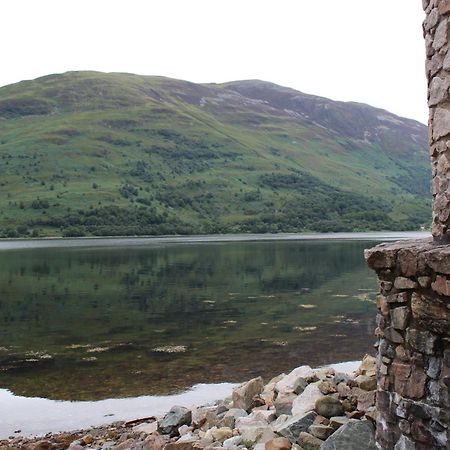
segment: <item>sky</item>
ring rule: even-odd
[[[425,53],[421,26],[424,16],[420,0],[128,0],[0,0],[0,27],[1,57],[0,86],[49,74],[77,70],[94,70],[108,72],[126,72],[147,75],[162,75],[197,82],[221,82],[246,79],[261,79],[309,93],[343,101],[357,101],[386,109],[396,114],[427,123],[426,84],[424,67]]]

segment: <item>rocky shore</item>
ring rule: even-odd
[[[0,442],[0,449],[53,450],[62,449],[77,450],[94,449],[109,450],[217,450],[221,449],[236,450],[370,450],[375,449],[376,393],[376,366],[374,357],[365,356],[359,368],[352,374],[341,373],[332,368],[312,369],[308,366],[301,366],[286,374],[281,374],[265,384],[261,378],[255,378],[234,388],[232,397],[212,404],[191,409],[181,406],[174,406],[164,417],[149,417],[128,422],[118,422],[111,425],[68,433],[53,434],[38,438],[18,437]]]

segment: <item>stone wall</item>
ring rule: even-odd
[[[381,292],[377,299],[378,314],[376,335],[378,339],[377,376],[378,389],[377,394],[378,417],[377,422],[377,446],[384,450],[399,450],[406,449],[429,450],[450,448],[449,422],[450,418],[449,390],[450,384],[450,247],[437,245],[431,239],[426,241],[411,241],[380,245],[365,252],[368,265],[377,272]]]
[[[433,178],[432,188],[433,194],[433,213],[432,232],[435,240],[450,242],[450,192],[449,188],[450,172],[450,100],[449,96],[450,80],[450,53],[449,42],[450,0],[423,0],[423,6],[427,16],[423,24],[426,52],[426,73],[428,81],[428,104],[430,109],[429,122],[429,139]]]

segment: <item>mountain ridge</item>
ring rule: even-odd
[[[259,80],[199,84],[168,78],[118,73],[80,72],[49,75],[0,88],[0,170],[3,175],[0,193],[0,228],[2,235],[159,234],[182,233],[268,231],[339,231],[391,229],[412,229],[429,224],[429,170],[426,125],[357,102],[338,102]]]

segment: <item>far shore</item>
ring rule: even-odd
[[[62,247],[97,247],[126,246],[176,244],[216,243],[229,242],[274,241],[352,240],[367,241],[388,241],[412,239],[424,239],[432,237],[429,231],[394,232],[390,231],[376,231],[374,232],[349,232],[327,233],[306,233],[250,234],[224,234],[202,235],[174,235],[152,236],[100,236],[67,238],[61,237],[26,238],[6,238],[0,239],[0,250],[5,250]]]

